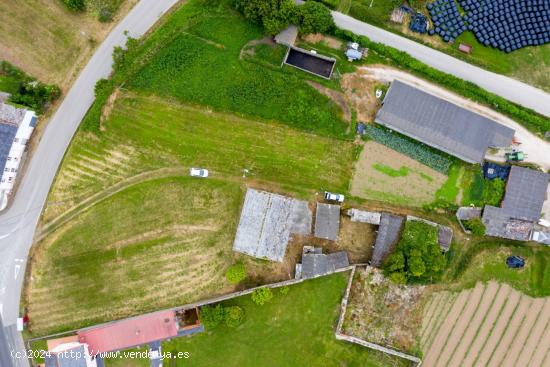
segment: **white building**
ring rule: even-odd
[[[1,174],[0,183],[0,211],[6,207],[14,186],[16,178],[26,146],[36,125],[37,118],[34,112],[23,108],[17,108],[9,104],[0,101],[0,170]]]

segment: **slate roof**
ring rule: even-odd
[[[87,367],[86,359],[85,355],[86,351],[83,345],[80,345],[79,347],[68,350],[65,352],[61,352],[58,354],[50,353],[46,353],[45,358],[45,367]]]
[[[349,260],[346,252],[344,251],[328,254],[322,254],[322,248],[316,248],[310,252],[308,249],[310,247],[305,246],[302,257],[301,276],[303,278],[311,278],[313,277],[331,273],[339,269],[349,266]]]
[[[380,267],[394,246],[398,241],[402,226],[405,220],[404,217],[382,213],[377,236],[374,247],[371,263],[371,266]]]
[[[502,207],[511,218],[520,219],[530,221],[536,221],[540,219],[541,214],[547,191],[550,175],[536,170],[517,166],[513,166],[509,176],[504,199],[502,203]]]
[[[453,232],[451,228],[446,226],[440,225],[438,225],[438,243],[441,249],[445,251],[448,251],[452,242]]]
[[[331,204],[317,203],[316,218],[315,225],[315,229],[314,236],[320,238],[335,241],[338,239],[339,230],[340,224],[340,206]]]
[[[285,29],[283,30],[274,37],[275,42],[279,44],[282,44],[288,46],[294,46],[298,33],[298,27],[295,25],[290,25]]]
[[[375,118],[376,122],[398,132],[471,163],[482,163],[488,147],[507,147],[511,145],[514,134],[514,130],[473,112],[399,81],[395,79],[387,93],[382,107]]]
[[[482,221],[484,224],[486,229],[485,234],[488,236],[498,237],[522,241],[526,241],[529,240],[529,235],[534,226],[533,222],[514,219],[508,215],[504,209],[497,207],[486,205],[483,211]]]
[[[459,207],[459,208],[456,213],[456,217],[460,220],[468,220],[476,218],[480,218],[481,216],[482,209],[478,207]]]

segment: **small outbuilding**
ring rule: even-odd
[[[340,206],[331,204],[317,203],[314,237],[335,241],[338,239],[340,223]]]
[[[349,266],[349,260],[346,252],[344,251],[328,254],[323,254],[321,247],[304,246],[302,254],[302,264],[296,264],[296,268],[295,279],[306,279],[328,274],[335,272],[335,271]]]
[[[275,42],[278,44],[284,45],[290,47],[294,46],[298,35],[298,27],[295,25],[290,25],[285,29],[283,30],[274,37]]]
[[[401,216],[392,215],[390,214],[382,213],[381,216],[380,224],[372,255],[371,265],[375,267],[380,267],[399,240],[401,231],[405,218]]]

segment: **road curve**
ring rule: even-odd
[[[28,361],[21,358],[15,360],[5,353],[6,348],[12,349],[14,345],[20,345],[19,334],[12,331],[19,313],[20,298],[28,253],[32,244],[33,236],[49,191],[66,150],[82,119],[94,100],[94,86],[99,79],[108,77],[112,70],[112,52],[114,47],[124,45],[128,36],[139,37],[148,31],[164,13],[170,9],[179,0],[141,0],[111,32],[98,48],[67,94],[47,126],[12,202],[11,207],[0,215],[0,310],[4,326],[0,328],[0,366],[4,367],[28,365]]]
[[[406,38],[363,22],[338,12],[332,12],[335,23],[339,28],[350,31],[356,34],[366,36],[374,42],[382,43],[408,53],[413,57],[432,67],[465,80],[470,81],[487,90],[502,97],[534,110],[550,118],[550,94],[539,89],[514,79],[491,72],[465,62]]]

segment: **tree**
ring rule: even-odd
[[[214,306],[205,306],[201,308],[200,317],[202,323],[206,329],[212,329],[218,326],[220,323],[224,321],[225,317],[225,311],[222,305],[220,304]]]
[[[269,288],[259,288],[261,289],[256,289],[252,294],[252,299],[255,303],[259,305],[263,305],[268,302],[273,298],[273,294],[271,289]]]
[[[440,278],[446,265],[446,258],[442,253],[438,243],[438,227],[419,221],[408,221],[394,252],[389,256],[384,265],[384,273],[393,281],[400,284],[408,282],[430,282]]]
[[[229,282],[233,284],[237,284],[244,280],[246,276],[246,272],[245,265],[241,263],[237,263],[229,267],[226,273],[226,277]]]
[[[235,7],[248,19],[254,22],[261,24],[269,34],[275,34],[285,28],[291,23],[296,23],[298,20],[298,13],[297,6],[293,0],[235,0]]]
[[[224,318],[225,320],[225,324],[230,327],[236,327],[240,325],[244,321],[245,313],[243,309],[241,307],[237,306],[233,306],[225,308],[225,314]]]
[[[486,180],[486,183],[484,187],[483,194],[483,200],[486,205],[499,206],[502,199],[504,195],[506,185],[504,181],[500,179],[496,178],[492,180]]]
[[[335,25],[330,11],[327,7],[320,3],[309,1],[299,7],[300,17],[300,32],[304,34],[315,33],[326,33],[333,29]]]
[[[67,8],[73,11],[83,11],[85,8],[85,0],[63,0],[63,2]]]

